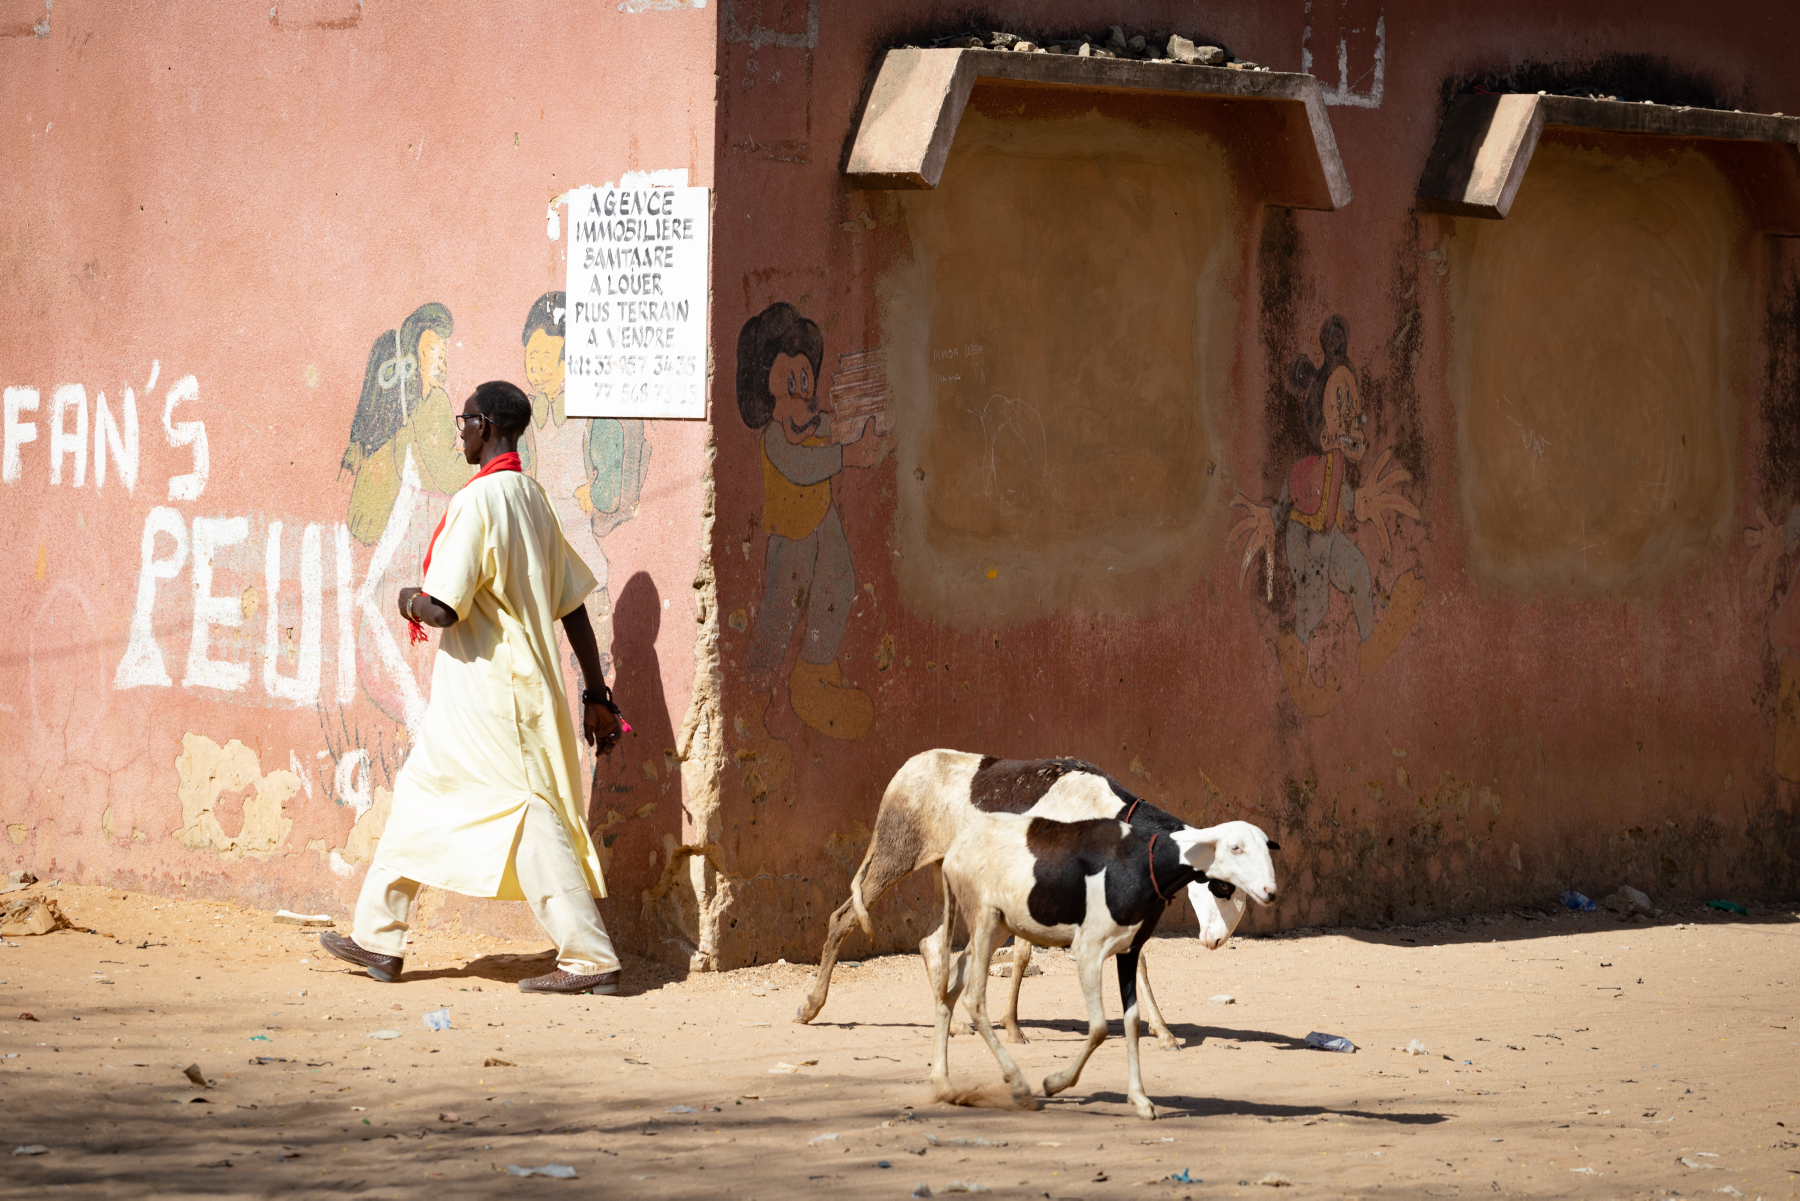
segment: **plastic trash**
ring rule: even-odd
[[[1562,904],[1569,909],[1584,912],[1594,912],[1597,908],[1596,904],[1583,894],[1571,889],[1564,892],[1560,899]]]
[[[1255,1184],[1272,1187],[1284,1187],[1292,1185],[1292,1180],[1276,1172],[1268,1172]]]
[[[810,1146],[819,1146],[826,1143],[840,1140],[841,1135],[837,1133],[826,1133],[814,1137],[808,1140]]]
[[[569,1165],[549,1164],[537,1167],[522,1167],[515,1165],[509,1165],[507,1171],[509,1175],[520,1177],[543,1176],[562,1179],[575,1179],[578,1175],[576,1169]]]
[[[875,1166],[879,1169],[890,1169],[892,1166],[891,1162],[887,1160],[879,1160]]]
[[[432,1030],[446,1030],[451,1028],[451,1022],[449,1013],[447,1009],[439,1009],[423,1014],[423,1023],[426,1028]]]
[[[1748,916],[1748,911],[1746,907],[1738,903],[1725,900],[1713,900],[1706,903],[1707,907],[1741,916]]]
[[[679,1104],[666,1111],[671,1114],[689,1114],[699,1112],[695,1108],[684,1104]]]
[[[329,914],[304,914],[281,908],[273,917],[275,923],[319,927],[332,927],[334,922]]]
[[[916,1184],[910,1196],[915,1199],[924,1198],[929,1198],[933,1196],[932,1190],[926,1182],[921,1181]]]
[[[371,1033],[368,1037],[379,1040],[388,1040],[400,1037],[400,1032],[396,1030],[380,1030]]]
[[[16,1156],[20,1155],[31,1156],[46,1154],[48,1149],[45,1145],[39,1144],[17,1146],[11,1153]]]
[[[1209,1003],[1217,1005],[1232,1005],[1236,1003],[1235,997],[1227,994],[1219,994],[1209,998]]]
[[[211,1086],[202,1071],[197,1064],[190,1064],[182,1070],[187,1078],[197,1086],[205,1088]]]
[[[1179,1173],[1172,1174],[1167,1178],[1174,1182],[1196,1184],[1205,1183],[1201,1178],[1192,1178],[1189,1173],[1189,1169],[1184,1167]]]
[[[1408,1045],[1404,1048],[1404,1052],[1409,1055],[1418,1056],[1429,1055],[1428,1049],[1421,1040],[1415,1038],[1409,1041]]]
[[[1335,1052],[1352,1053],[1357,1049],[1352,1041],[1345,1037],[1332,1035],[1316,1031],[1308,1034],[1305,1039],[1305,1045],[1311,1048]]]
[[[944,1192],[949,1193],[961,1192],[970,1193],[981,1193],[989,1191],[988,1186],[976,1182],[952,1181],[944,1187]]]
[[[247,1041],[263,1041],[267,1042],[272,1041],[267,1035],[260,1034],[253,1036],[249,1036]]]

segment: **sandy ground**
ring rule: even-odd
[[[1124,1044],[1109,1038],[1074,1088],[1029,1113],[934,1104],[927,1089],[934,1010],[916,957],[885,957],[841,970],[820,1021],[804,1028],[790,1021],[811,969],[793,964],[677,979],[666,967],[629,959],[626,994],[612,998],[523,996],[512,983],[549,968],[544,947],[440,931],[417,937],[402,983],[381,985],[318,952],[314,936],[250,909],[87,888],[45,887],[79,927],[0,945],[0,1145],[45,1147],[0,1161],[0,1196],[67,1190],[83,1197],[331,1195],[477,1197],[594,1193],[630,1197],[910,1196],[921,1181],[940,1196],[966,1182],[999,1196],[1066,1198],[1255,1196],[1795,1196],[1800,1186],[1800,917],[1785,905],[1734,918],[1691,908],[1639,925],[1601,916],[1495,915],[1413,929],[1311,932],[1236,941],[1211,954],[1189,939],[1157,938],[1148,953],[1157,993],[1186,1048],[1174,1053],[1143,1041],[1146,1084],[1162,1118],[1139,1121],[1124,1100]],[[1023,990],[1027,1045],[1013,1050],[1034,1081],[1061,1064],[1086,1029],[1071,959],[1050,951]],[[958,1086],[998,1083],[998,1068],[978,1038],[953,1039],[951,1069]],[[1304,1049],[1310,1030],[1349,1035],[1355,1055]],[[578,1180],[509,1177],[507,1167],[572,1166]],[[423,1015],[443,1008],[453,1027],[429,1031]],[[213,1082],[201,1089],[182,1074],[191,1063]],[[1414,1038],[1430,1048],[1423,1058],[1400,1051]]]

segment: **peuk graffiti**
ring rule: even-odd
[[[832,498],[832,481],[845,467],[869,467],[880,461],[889,442],[867,418],[873,414],[848,394],[842,421],[820,405],[818,378],[826,351],[821,329],[791,305],[779,301],[749,320],[741,330],[738,345],[737,394],[740,416],[761,442],[764,489],[762,526],[767,535],[763,597],[752,627],[745,674],[761,708],[750,736],[747,784],[755,796],[767,792],[786,775],[792,756],[786,742],[768,733],[769,710],[799,629],[799,653],[785,678],[788,703],[803,724],[835,739],[855,740],[865,736],[875,713],[871,696],[844,679],[838,656],[856,592],[855,572],[845,528]]]
[[[1350,480],[1369,449],[1356,374],[1349,365],[1347,324],[1334,315],[1320,329],[1321,363],[1302,355],[1289,369],[1289,383],[1309,437],[1318,452],[1291,463],[1278,498],[1270,505],[1259,505],[1240,492],[1231,504],[1246,511],[1227,539],[1244,539],[1239,585],[1261,555],[1265,571],[1265,595],[1275,600],[1274,566],[1278,527],[1292,585],[1293,613],[1277,639],[1278,658],[1290,696],[1301,711],[1314,717],[1329,712],[1339,700],[1340,682],[1324,657],[1321,634],[1335,592],[1348,602],[1358,637],[1357,666],[1361,675],[1374,674],[1421,615],[1424,581],[1411,569],[1395,579],[1378,617],[1376,583],[1366,555],[1346,526],[1346,520],[1373,526],[1385,553],[1393,547],[1385,515],[1393,512],[1419,521],[1419,511],[1399,490],[1411,474],[1391,462],[1392,450],[1383,450],[1357,487]]]

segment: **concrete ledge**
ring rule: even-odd
[[[1157,93],[1233,101],[1246,128],[1240,145],[1254,148],[1256,174],[1267,202],[1278,206],[1334,211],[1351,202],[1351,192],[1316,78],[1306,75],[1127,60],[973,49],[900,49],[885,52],[848,156],[846,173],[854,186],[871,189],[930,189],[938,184],[961,117],[978,80],[1108,92]]]
[[[1507,215],[1544,129],[1554,127],[1623,134],[1700,140],[1720,144],[1710,148],[1744,185],[1760,225],[1770,233],[1800,235],[1800,118],[1537,94],[1498,94],[1457,97],[1449,106],[1416,193],[1422,207],[1467,216],[1501,220]]]

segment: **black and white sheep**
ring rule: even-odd
[[[949,846],[941,868],[944,936],[948,940],[959,913],[969,930],[968,946],[935,975],[937,1038],[932,1080],[941,1095],[949,1094],[948,1053],[951,1015],[959,996],[969,984],[976,1027],[998,1061],[1016,1099],[1029,1098],[1032,1087],[998,1041],[986,1016],[985,982],[993,952],[1010,936],[1039,946],[1067,946],[1075,958],[1090,1021],[1087,1044],[1073,1064],[1043,1080],[1046,1096],[1073,1086],[1091,1054],[1107,1036],[1100,975],[1107,958],[1116,956],[1129,1066],[1128,1096],[1141,1118],[1155,1118],[1155,1109],[1142,1087],[1138,1047],[1137,971],[1143,947],[1179,889],[1206,878],[1228,882],[1257,903],[1268,904],[1277,893],[1269,839],[1253,824],[1236,820],[1209,827],[1147,832],[1115,819],[1066,821],[1003,813],[981,813],[965,824]]]
[[[797,1010],[796,1023],[813,1021],[825,1003],[840,947],[854,922],[873,935],[867,908],[911,873],[940,862],[952,841],[970,820],[984,812],[1021,813],[1066,821],[1115,817],[1151,834],[1185,828],[1185,823],[1129,792],[1095,766],[1076,759],[1008,760],[938,748],[912,756],[895,774],[882,797],[870,844],[851,884],[851,895],[831,916],[821,953],[817,980]],[[1248,905],[1225,884],[1194,883],[1188,894],[1199,921],[1201,943],[1213,950],[1227,942]],[[1016,948],[1005,1026],[1010,1042],[1026,1042],[1017,1020],[1019,988],[1030,959],[1030,946],[1022,941]],[[1140,957],[1139,976],[1144,1012],[1161,1047],[1176,1049],[1181,1045],[1158,1010]],[[945,954],[941,926],[919,944],[934,979]]]

